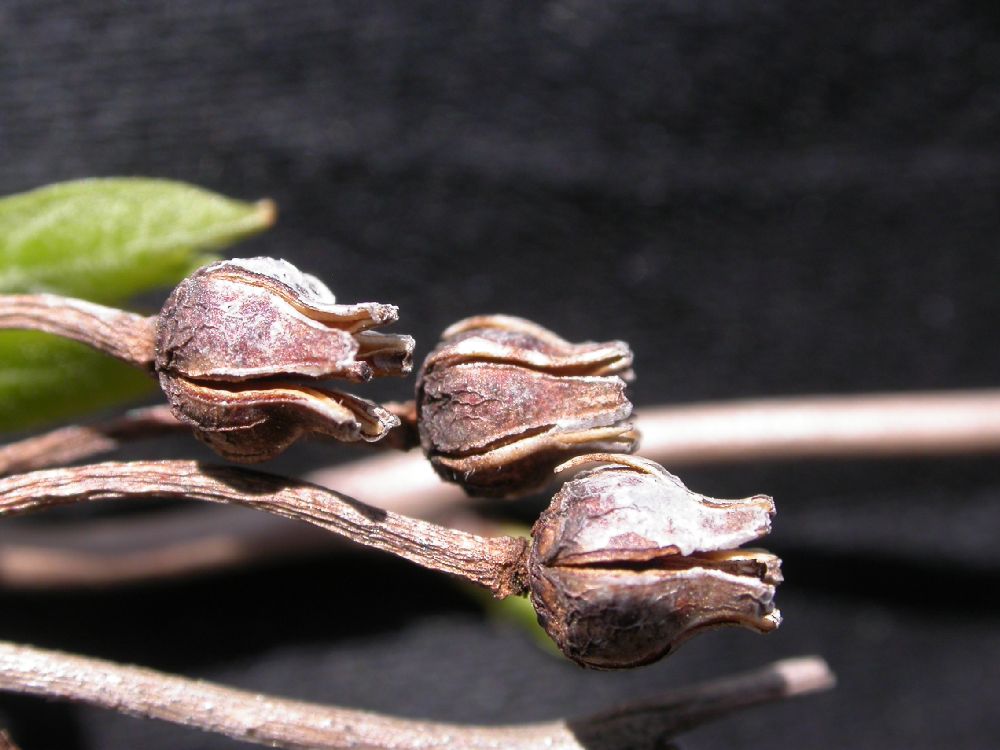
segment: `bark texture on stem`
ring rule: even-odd
[[[310,554],[327,549],[342,541],[314,528],[285,523],[281,518],[259,513],[241,513],[231,505],[224,507],[189,507],[151,517],[130,515],[119,519],[85,520],[28,528],[16,524],[0,525],[0,587],[34,589],[114,586],[154,579],[192,575],[262,563],[270,559]],[[444,483],[418,453],[407,456],[392,453],[358,460],[321,472],[330,485],[348,496],[362,496],[379,508],[489,535],[494,535],[471,510],[459,486]],[[31,442],[67,438],[68,448],[81,448],[73,460],[92,455],[84,449],[106,439],[103,428],[68,428],[0,448],[0,463],[17,458],[23,471],[48,465],[42,452],[32,449]],[[34,455],[41,465],[27,465]],[[140,542],[123,546],[124,539]]]
[[[154,360],[154,344],[156,316],[148,317],[76,299],[48,294],[33,295],[0,295],[0,329],[36,330],[57,335],[83,343],[136,367],[152,372]]]
[[[433,748],[465,748],[469,750],[608,750],[625,747],[641,750],[659,748],[675,734],[739,709],[833,687],[834,678],[823,660],[815,656],[778,662],[758,670],[680,690],[651,702],[577,720],[561,720],[519,725],[488,727],[400,719],[369,712],[277,698],[170,675],[146,669],[0,641],[0,690],[78,701],[138,716],[160,719],[254,743],[295,750],[429,750]]]
[[[0,480],[0,515],[14,515],[82,501],[151,498],[185,499],[242,505],[314,524],[359,543],[397,555],[432,569],[456,575],[489,588],[498,598],[524,592],[526,540],[509,537],[486,538],[378,509],[319,486],[242,469],[209,467],[190,461],[160,461],[156,462],[111,462],[72,468],[47,470],[17,475]]]

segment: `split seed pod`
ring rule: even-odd
[[[775,629],[781,621],[772,601],[780,579],[780,559],[764,551],[735,548],[769,533],[774,509],[772,498],[760,495],[738,500],[717,500],[689,491],[680,480],[652,461],[623,455],[596,455],[576,458],[558,469],[571,470],[594,464],[564,484],[534,525],[529,560],[529,594],[541,624],[566,656],[587,668],[612,669],[640,666],[662,658],[693,635],[715,626],[738,625],[763,633]]]
[[[379,376],[409,373],[414,342],[410,336],[378,333],[369,330],[398,320],[397,307],[378,303],[339,305],[326,285],[283,260],[254,258],[218,262],[197,271],[175,288],[160,312],[156,336],[156,372],[176,418],[194,427],[196,435],[225,457],[238,462],[259,462],[279,454],[303,434],[315,433],[346,441],[377,441],[400,421],[370,400],[314,386],[313,381],[338,378],[360,383]]]
[[[572,456],[599,451],[631,452],[639,435],[627,420],[633,408],[625,394],[626,378],[631,378],[632,353],[624,342],[572,344],[536,324],[519,318],[497,315],[468,318],[446,329],[438,347],[428,355],[417,383],[417,413],[421,445],[438,474],[458,483],[471,495],[522,496],[547,484],[556,465]]]

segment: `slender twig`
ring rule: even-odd
[[[0,329],[34,330],[54,334],[78,341],[141,369],[152,370],[154,357],[154,342],[156,317],[146,317],[80,300],[48,294],[33,295],[0,295]]]
[[[71,520],[55,525],[27,528],[10,525],[0,528],[0,587],[35,589],[108,586],[222,570],[329,549],[336,539],[257,513],[234,517],[235,508],[201,508],[179,509],[166,518],[161,512],[154,518],[134,516],[111,520]],[[349,496],[362,496],[379,508],[482,533],[493,533],[470,509],[467,498],[457,486],[444,483],[418,455],[385,454],[356,461],[321,471],[323,480]],[[123,549],[121,540],[137,540]]]
[[[817,656],[807,656],[776,661],[760,669],[729,676],[686,688],[679,689],[658,698],[628,705],[570,723],[577,740],[587,749],[657,747],[664,737],[670,737],[740,710],[764,703],[826,690],[835,686],[836,679],[825,660]]]
[[[487,727],[401,719],[364,711],[301,702],[247,692],[131,666],[0,641],[0,690],[78,701],[139,716],[160,719],[254,743],[298,750],[337,750],[363,747],[372,750],[426,750],[433,748],[536,750],[600,750],[614,748],[657,748],[672,735],[740,709],[831,688],[835,681],[824,660],[815,656],[776,662],[758,670],[679,690],[651,702],[577,720],[560,720],[529,724]]]
[[[13,741],[7,732],[3,730],[0,730],[0,750],[19,750],[18,746]]]
[[[637,421],[643,434],[642,454],[673,468],[682,465],[793,458],[873,458],[897,455],[940,455],[1000,451],[1000,390],[754,400],[642,408]],[[224,568],[253,562],[255,548],[280,556],[284,546],[301,543],[281,525],[234,528],[214,543],[189,546],[184,542],[203,521],[200,515],[192,512],[189,523],[166,528],[126,559],[136,573],[126,574],[121,556],[51,549],[65,542],[64,535],[49,542],[37,538],[19,541],[16,528],[0,538],[0,585],[29,587],[110,584]],[[379,508],[422,518],[437,517],[469,502],[458,486],[442,482],[419,453],[378,455],[310,473],[307,479],[353,496],[362,496]],[[69,427],[0,448],[0,473],[32,469],[76,460],[118,447],[124,441],[184,429],[163,406],[131,412],[120,419],[92,427]],[[90,534],[87,523],[73,528],[79,536]],[[137,518],[123,523],[141,523]]]
[[[273,560],[315,555],[329,550],[342,541],[345,551],[358,548],[315,527],[240,508],[199,506],[145,514],[48,524],[0,524],[0,587],[7,589],[47,590],[73,588],[98,588],[133,584],[158,579],[186,577],[211,571],[265,564]]]
[[[0,446],[0,476],[63,465],[79,460],[112,452],[133,441],[191,432],[191,426],[174,418],[170,406],[163,404],[130,410],[123,415],[91,425],[72,426],[61,428]],[[419,444],[412,416],[412,402],[388,402],[381,405],[387,410],[401,419],[401,425],[389,431],[384,439],[371,443],[351,444],[366,447],[408,450]]]
[[[223,507],[199,506],[147,514],[33,525],[0,524],[0,587],[7,589],[38,590],[110,587],[192,576],[217,571],[266,564],[275,560],[298,559],[336,551],[347,555],[362,549],[311,525],[296,523],[272,515],[230,506]],[[445,525],[481,535],[496,536],[504,529],[454,503],[429,518]]]
[[[992,453],[1000,451],[1000,389],[972,391],[952,391],[762,399],[639,408],[636,422],[642,434],[641,454],[667,466],[808,458],[867,458]],[[167,406],[135,411],[113,421],[89,427],[70,427],[0,447],[0,474],[52,466],[114,450],[124,441],[189,429],[172,418]],[[447,492],[439,481],[426,481],[435,475],[414,468],[424,460],[417,454],[379,459],[380,477],[397,486],[415,474],[423,474],[419,481],[420,492]],[[394,442],[399,446],[412,445],[412,403],[386,405],[405,422]],[[339,486],[342,467],[314,472],[315,481],[330,486]],[[463,493],[451,492],[453,498],[463,497]]]
[[[642,433],[641,453],[668,466],[749,461],[812,458],[870,458],[991,453],[1000,452],[1000,389],[766,399],[642,408],[637,422]]]
[[[189,432],[190,428],[175,419],[166,405],[131,410],[120,417],[90,426],[72,426],[58,429],[0,447],[0,476],[10,474],[63,465],[98,454],[111,452],[132,441],[157,437],[174,433]]]
[[[43,470],[0,479],[0,516],[20,514],[67,504],[94,500],[160,498],[192,500],[243,505],[311,523],[370,547],[390,552],[429,568],[460,576],[488,588],[498,597],[524,592],[526,540],[512,537],[486,538],[369,506],[342,494],[311,484],[242,469],[207,467],[192,461],[112,462],[71,468]]]
[[[121,416],[92,425],[72,426],[57,429],[5,445],[0,447],[0,476],[63,465],[79,460],[111,452],[137,440],[157,438],[167,435],[191,433],[190,425],[176,420],[167,404],[130,410]],[[389,412],[401,417],[401,425],[390,431],[386,438],[375,443],[360,443],[362,447],[392,448],[405,451],[419,443],[414,437],[417,428],[409,419],[412,403],[402,404],[391,402],[383,405]]]

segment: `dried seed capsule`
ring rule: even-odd
[[[772,599],[780,579],[780,559],[764,551],[735,548],[768,533],[775,506],[771,498],[761,495],[739,500],[716,500],[689,491],[680,480],[652,461],[634,457],[607,454],[580,457],[565,464],[560,470],[596,464],[564,484],[534,526],[529,562],[529,593],[540,622],[566,656],[584,666],[603,670],[639,666],[662,658],[683,641],[706,628],[737,624],[763,633],[774,629],[781,621]]]
[[[399,423],[397,418],[371,401],[302,383],[332,377],[359,382],[381,375],[402,375],[410,372],[413,342],[410,336],[379,334],[368,329],[397,321],[397,307],[375,303],[339,305],[326,285],[281,259],[253,258],[218,262],[193,273],[174,290],[160,312],[156,337],[156,371],[176,417],[194,427],[195,433],[223,456],[239,462],[257,462],[277,455],[303,434],[316,433],[347,441],[376,441]]]
[[[462,485],[470,495],[516,496],[532,492],[550,481],[552,468],[571,456],[598,451],[633,451],[639,435],[627,420],[633,407],[625,395],[625,378],[631,378],[632,353],[624,342],[572,344],[530,321],[500,315],[468,318],[446,329],[442,342],[426,359],[417,384],[418,425],[423,449],[439,474]]]

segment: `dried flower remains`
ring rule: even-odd
[[[437,471],[472,494],[514,496],[534,491],[549,481],[555,468],[583,471],[562,486],[533,528],[533,541],[511,537],[482,538],[368,508],[359,515],[361,504],[280,478],[213,470],[199,465],[107,464],[18,478],[0,494],[0,514],[43,505],[103,497],[173,496],[247,504],[306,519],[356,540],[489,587],[497,597],[528,593],[541,623],[566,656],[589,668],[635,667],[659,659],[695,633],[717,625],[736,624],[766,633],[780,622],[772,601],[781,562],[769,553],[737,547],[768,533],[775,506],[767,496],[718,501],[692,492],[655,462],[627,456],[638,440],[625,390],[633,355],[623,341],[573,344],[528,321],[502,315],[466,319],[448,329],[421,369],[415,404],[397,406],[409,426],[415,421],[424,450]],[[61,331],[156,373],[175,417],[223,456],[245,463],[274,457],[302,435],[313,433],[348,441],[378,441],[401,422],[398,416],[371,401],[316,385],[330,377],[356,382],[410,371],[413,339],[371,330],[398,319],[396,307],[377,303],[339,305],[327,286],[282,260],[258,258],[218,262],[192,274],[173,291],[157,318],[149,319],[73,301],[17,297],[8,306],[10,324]],[[133,346],[114,348],[111,321],[122,321]]]
[[[738,625],[762,632],[773,630],[781,621],[772,599],[780,579],[780,559],[764,551],[735,548],[769,533],[774,509],[772,498],[760,495],[738,500],[717,500],[690,491],[680,480],[650,460],[620,455],[595,455],[576,458],[559,468],[570,470],[592,465],[564,484],[535,523],[529,561],[530,596],[539,620],[565,655],[584,666],[605,669],[640,666],[662,658],[688,638],[708,628],[723,625]]]
[[[639,435],[628,420],[633,408],[625,393],[626,380],[631,378],[632,352],[626,344],[620,341],[574,344],[529,321],[498,315],[468,318],[447,329],[439,346],[427,356],[417,384],[417,405],[421,445],[439,475],[462,485],[470,495],[515,496],[535,491],[550,481],[554,467],[572,456],[600,451],[629,452],[634,449]]]
[[[160,313],[155,342],[155,370],[175,416],[192,427],[196,435],[225,457],[238,462],[258,462],[277,455],[304,434],[327,435],[342,441],[378,441],[400,420],[370,400],[315,385],[316,381],[337,378],[361,383],[374,377],[409,373],[414,342],[410,336],[378,333],[370,330],[397,321],[397,307],[379,303],[337,304],[333,293],[316,278],[279,259],[253,258],[215,263],[192,274],[173,291]]]

